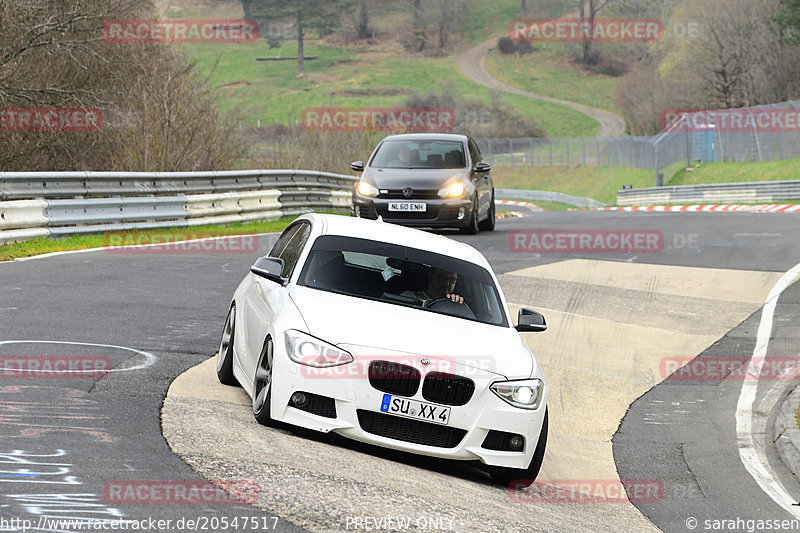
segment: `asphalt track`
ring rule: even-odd
[[[763,305],[780,276],[800,262],[797,241],[800,219],[792,214],[547,212],[498,222],[497,231],[473,236],[450,235],[480,248],[495,268],[513,311],[519,304],[543,310],[551,329],[543,334],[524,334],[542,364],[550,385],[551,436],[540,481],[551,486],[582,482],[596,489],[631,480],[662,487],[658,497],[630,503],[625,499],[602,503],[557,498],[515,498],[469,465],[446,463],[357,445],[332,438],[257,426],[241,390],[216,384],[207,359],[215,352],[230,296],[254,258],[267,252],[273,236],[248,241],[244,251],[141,249],[120,253],[95,251],[0,264],[0,353],[6,369],[0,378],[0,519],[31,520],[34,531],[72,531],[76,528],[36,527],[44,517],[173,521],[144,531],[183,531],[177,520],[241,517],[239,531],[245,519],[260,519],[259,530],[343,531],[368,523],[390,529],[387,517],[409,518],[411,529],[469,531],[688,531],[687,519],[696,518],[701,532],[706,520],[788,520],[794,516],[773,501],[742,464],[736,413],[745,380],[732,373],[678,381],[665,379],[664,362],[687,361],[694,356],[748,359],[753,353]],[[514,231],[619,230],[662,232],[659,249],[629,253],[515,250]],[[126,481],[199,482],[206,478],[258,488],[256,505],[214,501],[166,503],[150,491],[151,502],[116,500],[109,491]],[[798,502],[800,487],[776,459],[773,445],[758,432],[769,421],[769,409],[796,381],[766,377],[757,383],[751,436],[771,476]],[[77,379],[47,379],[8,371],[8,360],[76,356],[112,363],[111,374]],[[793,284],[777,300],[767,358],[798,357],[798,288]],[[7,522],[5,531],[23,531]]]

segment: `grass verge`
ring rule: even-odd
[[[620,78],[596,73],[582,69],[573,62],[567,45],[560,43],[536,43],[537,50],[531,53],[517,56],[501,54],[496,48],[490,52],[486,62],[487,70],[495,77],[505,83],[532,93],[591,106],[615,112],[614,93]]]
[[[209,76],[210,84],[218,91],[220,109],[244,127],[255,127],[273,123],[292,124],[303,121],[303,109],[317,107],[400,107],[411,94],[446,90],[459,99],[477,99],[487,104],[498,101],[508,106],[518,115],[535,120],[549,136],[593,136],[600,130],[594,119],[564,106],[535,100],[518,95],[499,93],[469,80],[461,73],[452,57],[413,59],[365,48],[340,48],[309,42],[306,46],[306,54],[318,57],[306,63],[306,75],[297,77],[295,61],[258,62],[257,57],[271,56],[296,57],[296,43],[285,42],[278,50],[271,50],[263,43],[243,44],[222,44],[212,47],[186,46],[187,54],[197,60],[200,71]]]
[[[47,237],[43,237],[21,242],[0,245],[0,261],[7,261],[19,258],[56,252],[105,247],[119,243],[122,245],[176,242],[211,237],[279,232],[286,228],[296,217],[285,217],[272,221],[259,221],[244,223],[235,223],[227,226],[211,225],[188,227],[163,228],[147,230],[136,230],[121,232],[106,232],[101,234],[83,235],[73,235],[58,239]]]

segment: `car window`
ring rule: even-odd
[[[296,265],[300,255],[310,233],[310,224],[306,222],[302,222],[288,228],[284,232],[274,246],[269,255],[280,258],[284,260],[284,264],[281,276],[285,278],[290,277]]]
[[[490,324],[507,327],[506,315],[492,276],[485,268],[472,263],[432,252],[371,240],[339,236],[321,236],[314,242],[299,278],[298,284],[316,289],[449,315]],[[464,297],[464,303],[455,303],[444,298],[446,291]]]
[[[468,144],[469,151],[472,162],[473,168],[478,162],[482,161],[482,156],[480,151],[477,145],[473,139],[469,139]]]
[[[382,142],[371,160],[370,166],[376,168],[412,168],[427,169],[462,168],[466,166],[466,162],[463,143],[459,141],[429,140],[391,140]]]

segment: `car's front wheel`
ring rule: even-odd
[[[239,384],[233,373],[233,361],[234,355],[233,351],[235,331],[235,304],[232,304],[229,311],[223,330],[217,355],[216,367],[216,371],[218,379],[221,383],[234,386]]]
[[[493,231],[495,227],[495,223],[496,213],[494,192],[493,190],[490,204],[488,213],[487,218],[479,223],[479,229],[483,231]]]
[[[270,410],[273,372],[272,372],[274,349],[272,339],[268,337],[265,341],[263,349],[258,361],[255,374],[253,396],[253,413],[256,421],[263,425],[272,426],[276,423],[271,417]]]
[[[539,472],[542,465],[545,453],[548,431],[548,413],[546,409],[542,426],[536,448],[528,468],[520,469],[497,467],[492,467],[489,472],[493,481],[508,487],[513,481],[515,487],[522,488],[529,486],[534,482]]]
[[[478,211],[479,203],[478,205],[477,195],[473,199],[473,203],[470,216],[466,226],[461,228],[461,232],[466,234],[473,235],[477,233],[479,229],[478,224]]]

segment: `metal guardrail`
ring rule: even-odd
[[[800,180],[786,180],[782,181],[756,182],[716,184],[709,184],[682,186],[666,186],[636,189],[617,190],[617,204],[623,206],[661,204],[694,203],[773,203],[800,199]]]
[[[0,172],[0,244],[45,236],[166,227],[182,227],[206,224],[224,224],[254,220],[273,220],[284,216],[304,213],[316,209],[348,211],[355,177],[314,171],[290,170],[148,173],[122,172]]]
[[[556,192],[546,191],[503,189],[496,189],[495,194],[496,198],[515,200],[532,201],[539,201],[559,203],[585,208],[604,207],[605,204],[590,198],[578,197]]]

